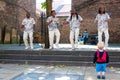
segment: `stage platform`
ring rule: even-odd
[[[24,45],[18,46],[20,45],[14,44],[10,45],[0,45],[0,62],[5,63],[11,63],[28,64],[36,64],[53,65],[70,65],[83,66],[81,65],[86,66],[91,66],[93,65],[92,60],[93,62],[93,57],[94,53],[97,48],[97,46],[95,45],[79,45],[76,49],[72,50],[70,44],[62,44],[58,45],[60,46],[59,48],[49,49],[45,49],[43,48],[44,46],[40,44],[34,44],[34,49],[30,50],[32,49],[25,50],[24,47]],[[120,67],[120,49],[119,45],[115,46],[117,45],[110,45],[106,50],[108,51],[110,58],[110,62],[108,66],[113,67]]]
[[[17,44],[0,44],[0,50],[25,50],[25,48],[24,44],[20,44],[22,45],[20,46]],[[84,51],[95,51],[97,48],[97,46],[95,45],[79,45],[73,50]],[[50,49],[53,50],[57,50],[60,51],[58,50],[63,51],[68,51],[72,50],[71,47],[71,45],[69,44],[59,44],[59,48],[55,48],[57,47],[54,45],[54,49]],[[120,49],[120,44],[110,44],[109,47],[105,48],[106,50],[111,51],[118,51],[119,53]],[[37,43],[39,44],[34,44],[34,49],[32,49],[32,50],[36,51],[37,50],[51,50],[49,49],[44,49],[44,44],[43,44]],[[27,50],[31,50],[31,49],[27,49]]]

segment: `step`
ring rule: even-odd
[[[81,56],[71,55],[31,55],[17,54],[6,54],[8,55],[4,54],[1,54],[0,57],[0,59],[9,59],[22,60],[49,60],[62,61],[89,61],[87,62],[93,61],[93,56],[83,56],[79,55]],[[120,62],[120,56],[110,56],[110,62]]]
[[[0,62],[5,63],[16,63],[25,64],[26,62],[30,64],[58,64],[62,65],[60,64],[69,65],[75,65],[75,66],[79,65],[77,66],[82,65],[89,65],[87,66],[93,65],[92,60],[93,62],[93,56],[95,52],[93,51],[86,51],[70,50],[72,51],[66,50],[63,51],[59,50],[37,50],[39,51],[31,50],[0,50]],[[120,52],[116,51],[108,51],[110,57],[110,61],[109,66],[120,66]]]
[[[80,55],[93,56],[95,52],[96,51],[89,51],[85,50],[87,51],[74,50],[68,51],[70,50],[63,50],[65,51],[57,50],[51,50],[47,49],[49,50],[36,50],[38,51],[34,50],[0,50],[0,54],[17,54],[21,55],[19,54],[26,55],[75,55],[79,56]],[[111,56],[120,56],[120,52],[118,51],[108,51],[108,54]]]
[[[29,65],[33,64],[42,65],[58,65],[71,66],[94,66],[96,65],[92,63],[94,62],[87,62],[83,61],[85,62],[81,61],[53,61],[39,60],[18,60],[4,59],[0,59],[1,64],[2,63],[6,63],[9,64],[7,63],[20,64]],[[109,62],[107,66],[112,67],[120,67],[120,62],[110,62],[110,64]]]

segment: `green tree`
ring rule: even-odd
[[[40,8],[45,9],[46,9],[46,1],[40,4],[43,6]]]

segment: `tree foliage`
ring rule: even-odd
[[[46,1],[40,4],[43,6],[40,8],[45,9],[46,9]]]

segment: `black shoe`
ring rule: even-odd
[[[97,79],[101,79],[101,76],[99,75],[97,75]]]
[[[105,76],[102,76],[102,79],[105,79]]]

